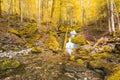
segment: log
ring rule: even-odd
[[[97,40],[97,41],[93,46],[94,49],[98,44],[102,42],[103,38],[102,36],[101,38]]]

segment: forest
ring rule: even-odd
[[[0,80],[120,80],[120,0],[0,0]]]

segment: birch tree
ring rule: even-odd
[[[23,19],[23,11],[22,4],[23,4],[22,0],[19,0],[19,4],[20,12],[20,19],[22,25]]]
[[[7,18],[8,22],[10,17],[11,11],[10,13],[12,6],[12,4],[13,0],[10,0],[10,3],[9,8],[7,13],[8,15],[8,20]],[[8,25],[9,25],[9,24],[8,23]]]
[[[107,0],[107,13],[108,25],[109,31],[111,35],[112,30],[111,27],[111,26],[110,13],[110,7],[109,0]]]
[[[114,3],[114,7],[116,10],[116,14],[118,26],[119,32],[120,30],[120,20],[119,15],[115,2]]]
[[[38,13],[37,14],[38,18],[37,22],[38,28],[40,25],[41,15],[40,14],[41,4],[41,0],[38,0]]]
[[[111,22],[112,32],[115,33],[115,28],[114,15],[114,0],[110,0],[110,4],[111,14]]]

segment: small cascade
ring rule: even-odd
[[[77,48],[77,44],[76,44],[72,42],[71,43],[72,38],[74,38],[76,34],[77,34],[75,30],[71,31],[70,34],[69,40],[66,44],[66,51],[71,55],[73,51],[73,48]]]

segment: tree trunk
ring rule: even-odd
[[[48,17],[47,22],[47,28],[49,24],[49,0],[46,1],[47,5],[47,19]]]
[[[41,4],[40,6],[41,1],[39,0],[38,1],[38,24],[37,24],[39,28],[40,25],[41,16],[40,18],[40,12]]]
[[[62,21],[62,13],[61,15],[62,11],[62,7],[61,9],[62,3],[62,1],[60,0],[60,9],[59,20],[59,29],[61,27]]]
[[[53,0],[51,13],[51,19],[52,19],[54,11],[55,5],[55,0]]]
[[[117,8],[114,2],[114,6],[116,10],[116,14],[118,23],[118,28],[120,32],[120,22],[119,13],[117,12]]]
[[[111,34],[112,31],[111,26],[110,13],[110,7],[109,0],[107,0],[107,15],[108,23],[109,33]]]
[[[2,1],[0,0],[0,18],[2,15]]]
[[[7,21],[9,21],[10,15],[12,13],[10,13],[12,6],[12,4],[13,0],[10,0],[10,6],[8,10],[8,16]],[[9,25],[9,24],[8,23],[8,25]]]
[[[43,20],[44,16],[44,10],[43,12],[44,8],[44,0],[41,0],[41,20]]]
[[[115,28],[114,15],[114,5],[113,7],[114,3],[114,0],[111,0],[110,5],[111,3],[111,20],[112,32],[115,33]]]
[[[81,21],[83,27],[85,24],[85,13],[84,4],[84,0],[82,0],[81,3]]]
[[[19,0],[19,4],[20,10],[20,18],[21,24],[22,26],[23,18],[23,12],[22,3],[23,5],[22,0]]]

